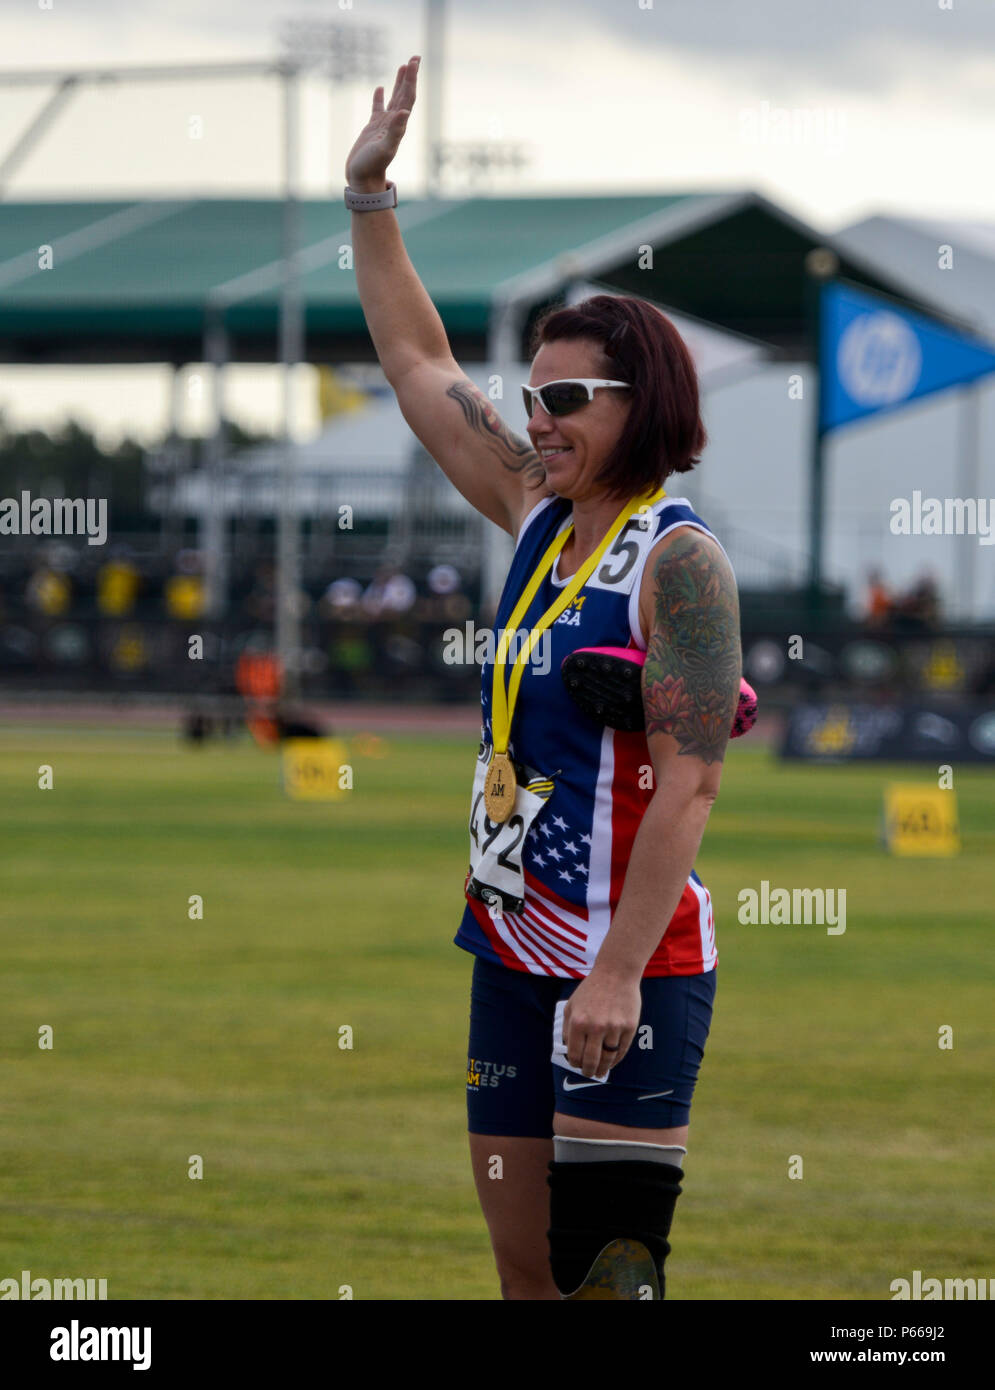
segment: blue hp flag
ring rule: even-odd
[[[953,386],[969,383],[995,370],[995,347],[886,300],[836,281],[822,288],[820,310],[820,342],[821,402],[819,429],[824,433],[861,418],[900,407],[916,399]]]

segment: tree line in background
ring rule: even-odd
[[[112,448],[103,448],[93,433],[74,419],[67,420],[58,430],[50,433],[36,428],[21,430],[12,428],[4,411],[0,408],[0,497],[18,497],[25,489],[34,497],[106,497],[110,505],[112,529],[122,531],[156,530],[160,519],[146,510],[144,461],[147,449],[127,435]],[[225,442],[230,454],[272,440],[272,435],[251,433],[232,420],[225,423]],[[206,441],[195,437],[189,440],[191,466],[201,466]]]

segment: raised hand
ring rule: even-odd
[[[420,56],[414,56],[398,70],[391,99],[384,109],[384,88],[378,86],[374,92],[370,119],[352,147],[346,162],[346,178],[348,186],[356,191],[368,191],[363,184],[384,186],[387,169],[397,151],[414,104]]]

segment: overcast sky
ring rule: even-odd
[[[897,210],[992,218],[995,193],[989,171],[995,132],[995,8],[989,0],[710,0],[698,3],[640,0],[446,0],[445,134],[453,139],[500,137],[529,144],[532,162],[520,185],[531,190],[577,188],[760,187],[831,229],[868,211]],[[275,84],[261,79],[219,83],[192,81],[92,91],[77,96],[8,187],[7,197],[156,188],[275,192],[279,175],[278,98]],[[382,28],[385,82],[411,53],[424,51],[424,0],[356,0],[347,10],[328,0],[53,0],[51,11],[3,1],[0,9],[3,67],[152,62],[271,56],[287,18],[311,17]],[[374,82],[365,79],[336,99],[337,137],[330,139],[326,88],[316,81],[306,100],[306,178],[316,191],[339,183],[343,158],[365,116]],[[395,167],[410,187],[421,179],[424,125],[416,114]],[[39,89],[0,93],[6,142],[43,96]],[[204,135],[190,139],[191,115],[202,116]]]
[[[995,137],[995,5],[986,0],[580,0],[448,0],[443,88],[444,136],[456,140],[497,138],[526,144],[531,162],[522,175],[496,177],[491,192],[589,192],[754,188],[828,232],[878,211],[995,223],[995,184],[990,173]],[[278,84],[268,80],[184,81],[79,92],[3,190],[7,199],[200,193],[210,196],[276,195],[280,176]],[[273,56],[282,22],[307,17],[382,28],[385,57],[381,78],[389,90],[397,64],[424,48],[424,0],[356,0],[346,8],[327,0],[72,0],[0,1],[1,68],[42,68]],[[309,194],[341,193],[344,157],[367,116],[374,79],[335,92],[315,78],[304,90],[303,189]],[[393,171],[402,198],[423,189],[424,105],[417,107]],[[41,89],[0,89],[5,152],[45,97]],[[14,410],[10,371],[0,371],[0,404]],[[255,386],[245,394],[264,413],[263,398]]]

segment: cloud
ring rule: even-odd
[[[954,8],[941,8],[941,0],[709,0],[501,0],[446,0],[446,35],[470,37],[471,44],[450,45],[450,59],[462,65],[489,51],[489,39],[513,37],[525,62],[539,61],[550,75],[562,74],[564,43],[597,34],[640,53],[656,50],[684,56],[695,64],[747,75],[771,90],[810,85],[883,92],[912,76],[933,76],[957,100],[987,99],[995,88],[995,48],[995,9],[989,0],[948,0]],[[387,56],[385,79],[398,62],[423,46],[428,0],[359,0],[345,11],[331,0],[164,0],[91,0],[77,10],[69,0],[57,11],[2,20],[24,43],[4,48],[27,61],[64,61],[78,47],[85,62],[99,54],[109,60],[264,55],[278,51],[278,34],[287,20],[304,18],[347,26],[372,25],[384,30]],[[960,70],[969,72],[968,90],[960,97]]]
[[[654,0],[650,11],[633,0],[446,0],[445,134],[449,140],[504,139],[526,145],[532,164],[518,183],[526,191],[756,187],[816,221],[840,222],[876,206],[992,218],[990,183],[980,178],[995,132],[994,15],[990,0],[955,0],[951,11],[932,0],[701,0]],[[0,37],[13,64],[55,66],[275,56],[280,23],[294,17],[377,26],[385,31],[384,72],[331,97],[321,83],[305,84],[302,108],[304,176],[308,193],[338,191],[345,154],[367,116],[372,85],[391,82],[396,64],[424,47],[425,0],[359,0],[346,12],[331,0],[129,0],[68,0],[42,17],[25,9],[0,19]],[[271,79],[115,86],[78,94],[12,181],[7,196],[102,195],[141,188],[159,196],[192,189],[271,196],[280,188],[279,93]],[[394,169],[400,187],[410,192],[423,178],[426,86],[423,79],[418,113]],[[816,130],[813,139],[746,138],[770,110]],[[40,91],[3,93],[0,111],[10,131],[18,131],[43,99]],[[194,113],[204,122],[204,139],[188,139],[188,122]],[[510,177],[494,184],[495,193],[516,185]]]
[[[699,53],[730,54],[748,57],[773,53],[783,57],[813,55],[828,63],[856,56],[864,42],[884,39],[893,44],[942,46],[945,53],[974,51],[978,43],[995,36],[995,17],[987,0],[951,0],[957,8],[941,10],[937,0],[916,7],[905,0],[764,0],[746,6],[741,0],[711,0],[699,6],[680,0],[650,0],[653,9],[640,9],[637,0],[630,5],[613,0],[543,0],[538,20],[552,24],[559,13],[581,14],[643,42],[656,42]],[[504,0],[501,10],[529,8],[524,0]]]

